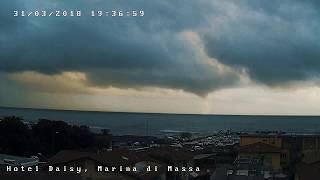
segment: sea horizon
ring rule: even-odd
[[[83,111],[73,110],[63,110],[24,108],[0,107],[0,117],[11,116],[17,116],[23,118],[26,122],[34,123],[41,119],[46,119],[58,121],[63,121],[75,125],[85,125],[97,131],[104,129],[109,129],[113,135],[147,135],[158,136],[162,135],[166,132],[189,132],[202,135],[209,135],[217,131],[225,129],[242,132],[267,131],[276,131],[296,133],[320,133],[320,116],[295,116],[257,115],[229,115],[183,114],[155,113],[120,112]]]
[[[286,115],[282,114],[234,114],[206,113],[184,113],[164,112],[152,112],[126,111],[118,111],[98,110],[90,110],[70,109],[63,109],[49,108],[45,108],[25,107],[18,107],[4,106],[0,106],[0,109],[21,109],[32,110],[36,110],[61,111],[79,112],[83,112],[104,113],[119,113],[138,114],[151,114],[170,115],[188,115],[193,116],[191,115],[198,116],[264,116],[271,117],[275,116],[284,117],[320,117],[320,115],[299,114],[295,115],[291,114]]]

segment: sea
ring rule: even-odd
[[[117,135],[139,135],[160,136],[166,133],[172,133],[187,132],[204,135],[209,135],[221,130],[226,130],[226,129],[238,132],[272,131],[278,131],[294,133],[320,133],[320,116],[267,116],[245,115],[203,115],[181,114],[140,113],[112,112],[99,112],[81,111],[59,110],[30,109],[16,108],[0,108],[0,117],[9,116],[15,116],[22,117],[26,122],[35,123],[40,119],[46,119],[60,121],[64,121],[70,124],[77,125],[85,125],[96,131],[103,129],[109,129],[112,134]]]

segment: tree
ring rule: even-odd
[[[15,155],[33,155],[37,148],[38,144],[39,141],[35,138],[34,138],[31,130],[28,126],[27,124],[23,123],[23,119],[19,117],[11,116],[9,117],[4,117],[2,121],[0,121],[0,146],[3,154],[4,153],[9,153]]]
[[[97,138],[95,134],[90,131],[89,127],[85,126],[70,125],[65,122],[61,121],[52,121],[44,119],[40,119],[39,122],[32,127],[33,131],[36,136],[40,138],[40,140],[42,147],[42,152],[45,154],[53,154],[61,150],[70,149],[79,149],[92,147],[96,147],[98,143],[97,142]]]
[[[0,153],[4,153],[8,154],[26,156],[34,155],[38,153],[42,153],[44,155],[52,155],[56,153],[61,150],[72,149],[77,149],[96,148],[103,147],[107,142],[109,136],[104,136],[95,134],[91,132],[89,126],[82,126],[70,125],[65,122],[61,121],[53,121],[44,119],[40,119],[37,123],[32,125],[31,127],[27,124],[23,122],[23,119],[18,117],[13,116],[11,117],[5,117],[0,123]],[[106,133],[104,134],[109,134],[107,130],[102,132]]]

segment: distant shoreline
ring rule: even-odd
[[[273,115],[269,115],[267,114],[263,115],[257,114],[259,115],[247,114],[195,114],[189,113],[191,114],[185,113],[166,113],[146,112],[131,112],[113,111],[85,110],[64,109],[42,108],[24,107],[16,107],[4,106],[0,106],[0,109],[10,109],[25,110],[44,111],[61,111],[74,112],[93,113],[101,113],[120,114],[144,114],[165,115],[190,116],[243,116],[262,117],[320,117],[320,115]]]

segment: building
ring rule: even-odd
[[[283,157],[282,152],[282,142],[282,138],[280,135],[276,134],[271,135],[259,134],[254,134],[250,135],[244,135],[240,136],[240,144],[238,150],[238,158],[247,158],[245,157],[257,158],[261,159],[263,165],[265,169],[271,170],[276,172],[280,172],[282,168],[281,165],[281,157]]]
[[[72,151],[62,151],[57,154],[49,160],[47,166],[59,167],[63,168],[63,166],[72,167],[80,166],[88,171],[80,173],[83,179],[91,179],[95,180],[104,179],[114,179],[137,180],[158,179],[156,180],[166,179],[165,169],[164,165],[158,162],[148,159],[143,158],[136,153],[131,151],[125,150],[113,150],[115,151],[106,152],[98,154],[92,153]],[[157,171],[153,170],[149,172],[147,170],[147,166],[153,167],[157,166]]]
[[[320,136],[315,134],[314,135],[308,134],[286,134],[282,136],[282,148],[281,163],[281,167],[282,165],[284,171],[291,173],[294,173],[295,169],[292,165],[296,164],[302,161],[302,159],[306,157],[305,155],[308,154],[312,154],[320,152]]]
[[[315,159],[320,159],[318,156],[320,153],[320,135],[314,134],[272,133],[256,133],[254,134],[245,134],[240,136],[240,143],[238,151],[238,157],[256,157],[261,156],[263,160],[264,167],[271,168],[275,172],[280,172],[293,176],[295,173],[295,178],[301,178],[305,177],[308,171],[307,169],[310,168],[310,174],[314,174],[312,171],[313,168],[317,168],[317,162],[314,162]]]
[[[311,152],[305,153],[301,161],[296,166],[295,180],[314,180],[319,177],[320,177],[320,154],[319,150],[318,152],[313,151],[315,152]]]
[[[287,175],[277,172],[277,173],[271,170],[267,169],[263,161],[264,160],[259,157],[248,157],[244,158],[238,158],[234,163],[234,164],[233,168],[232,168],[227,171],[227,180],[287,180],[289,179]]]
[[[302,137],[302,150],[303,154],[305,152],[316,151],[320,151],[320,136],[318,135],[305,135],[303,136]]]
[[[262,143],[270,145],[274,147],[281,148],[282,144],[282,136],[277,134],[245,134],[240,136],[240,146],[243,146],[258,143]]]
[[[176,179],[180,179],[185,180],[190,179],[191,172],[174,171],[174,167],[194,167],[194,164],[193,159],[195,155],[195,154],[189,151],[180,148],[168,147],[160,147],[162,148],[158,148],[148,151],[150,152],[147,152],[150,157],[159,161],[167,165],[167,167],[173,167],[172,171],[167,168],[167,178],[175,180]]]
[[[202,172],[199,172],[191,174],[192,177],[193,175],[193,179],[199,179],[203,180],[207,179],[211,179],[211,177],[215,171],[216,169],[216,156],[217,154],[213,153],[215,154],[199,154],[194,156],[193,158],[194,164],[196,167],[200,167],[201,171]]]
[[[238,159],[243,158],[256,158],[260,160],[264,168],[271,171],[280,172],[281,170],[280,160],[281,150],[280,148],[267,144],[265,144],[261,142],[257,142],[257,143],[250,144],[238,147]]]

